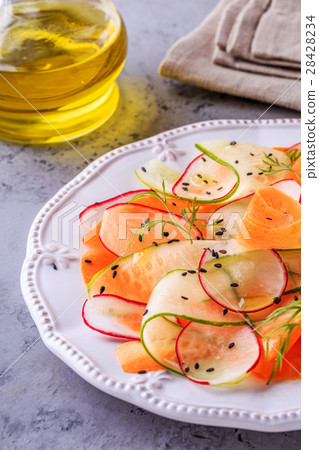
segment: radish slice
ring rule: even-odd
[[[176,372],[181,373],[176,357],[175,350],[175,343],[181,329],[174,324],[169,323],[166,319],[175,320],[179,318],[211,324],[220,326],[225,325],[242,325],[247,323],[246,318],[242,315],[234,313],[220,306],[215,302],[209,298],[202,288],[199,281],[197,270],[182,270],[180,269],[170,272],[161,279],[153,290],[148,303],[141,330],[141,340],[146,350],[154,360],[163,366]]]
[[[103,217],[105,209],[110,207],[119,203],[128,202],[136,196],[136,195],[150,192],[150,190],[136,190],[134,191],[130,191],[104,201],[92,204],[86,208],[80,213],[79,217],[81,224],[85,226],[86,228],[90,229],[100,221]]]
[[[288,276],[288,280],[285,293],[298,292],[301,290],[301,249],[287,249],[283,250],[276,250],[280,256],[286,267]]]
[[[277,159],[283,163],[289,164],[290,161],[286,153],[265,147],[246,143],[224,141],[220,140],[214,140],[195,145],[198,149],[212,159],[231,168],[238,177],[238,182],[237,189],[232,191],[230,197],[234,199],[242,198],[255,192],[258,188],[270,185],[282,178],[281,174],[265,176],[261,169],[266,169],[267,167],[263,161],[265,158],[265,154]],[[218,201],[224,201],[224,199]]]
[[[140,340],[140,327],[142,322],[143,314],[146,308],[146,304],[141,303],[130,300],[114,295],[105,295],[95,295],[84,303],[82,311],[82,316],[85,324],[94,330],[106,335],[134,340]]]
[[[100,233],[100,239],[103,245],[110,251],[118,256],[122,256],[141,251],[145,248],[165,242],[171,243],[180,240],[188,240],[189,236],[183,229],[188,230],[190,226],[188,222],[183,217],[168,213],[161,210],[133,203],[119,203],[106,209],[104,213]],[[137,231],[141,224],[150,223],[158,221],[160,222],[142,235],[142,228],[138,234]],[[192,239],[199,240],[203,237],[201,233],[195,226],[191,231]],[[179,227],[169,223],[165,225],[164,230],[162,221],[172,222],[179,225]],[[165,234],[162,234],[162,229]]]
[[[206,232],[206,239],[212,239],[221,240],[234,239],[240,232],[244,239],[249,238],[248,233],[242,219],[246,210],[246,209],[254,194],[247,195],[249,196],[234,200],[219,208],[208,218],[207,222],[208,226]],[[273,187],[285,193],[301,203],[301,186],[294,180],[288,179],[290,180],[282,180],[271,185]]]
[[[234,241],[229,241],[224,243],[220,242],[213,246],[212,250],[206,250],[200,262],[199,276],[201,284],[206,293],[210,297],[223,307],[233,311],[244,313],[252,312],[264,309],[279,301],[286,288],[288,276],[284,263],[276,251],[267,249],[246,251]]]
[[[177,196],[186,199],[195,199],[198,201],[207,203],[224,201],[230,197],[239,183],[239,178],[236,172],[230,167],[222,161],[220,163],[212,160],[206,156],[200,155],[191,162],[173,187],[172,192]]]
[[[179,364],[182,371],[187,378],[194,382],[202,384],[216,385],[224,383],[236,383],[242,380],[257,365],[260,355],[260,349],[256,335],[248,325],[233,327],[220,327],[192,322],[182,330],[178,337],[176,344],[176,351]]]

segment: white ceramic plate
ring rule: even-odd
[[[290,146],[300,140],[300,120],[291,119],[253,121],[246,120],[231,120],[209,121],[185,126],[123,147],[103,155],[65,186],[44,206],[35,219],[28,236],[27,251],[21,274],[21,284],[24,298],[46,346],[83,378],[104,392],[166,417],[182,421],[209,425],[233,427],[264,431],[284,431],[300,429],[300,383],[296,381],[276,383],[267,386],[247,380],[237,386],[213,388],[192,383],[184,378],[164,371],[138,375],[123,374],[112,350],[121,343],[98,333],[85,326],[81,317],[81,310],[86,294],[81,278],[79,265],[82,248],[77,250],[79,225],[77,218],[80,211],[93,202],[100,201],[126,191],[144,188],[134,175],[134,169],[149,159],[158,157],[180,172],[198,153],[193,144],[213,139],[239,140],[269,146]]]

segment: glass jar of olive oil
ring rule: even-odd
[[[119,99],[119,91],[115,81],[124,66],[127,48],[127,38],[124,23],[112,4],[106,0],[76,1],[41,0],[21,1],[0,1],[0,138],[17,142],[34,143],[52,143],[75,138],[90,132],[102,124],[115,112]]]

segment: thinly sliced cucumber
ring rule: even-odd
[[[272,184],[279,180],[277,175],[265,176],[261,169],[267,169],[267,166],[263,162],[265,155],[269,155],[273,158],[278,158],[278,161],[288,164],[290,161],[286,153],[265,147],[246,143],[234,143],[232,146],[228,141],[216,140],[212,140],[195,145],[199,150],[220,164],[226,165],[232,169],[238,176],[238,186],[230,194],[228,198],[234,199],[244,197],[256,191],[258,188]],[[217,199],[214,203],[223,201],[226,199]]]
[[[169,369],[180,373],[179,367],[176,361],[175,350],[175,341],[179,333],[176,327],[167,323],[163,324],[163,317],[170,318],[180,318],[207,324],[219,326],[235,326],[242,325],[247,323],[246,318],[242,315],[231,312],[221,307],[207,296],[200,284],[197,271],[192,270],[174,270],[163,277],[156,286],[151,294],[143,320],[141,331],[141,340],[146,350],[154,360]],[[170,345],[169,347],[165,336],[167,332],[170,336],[174,336],[174,339],[169,338]],[[165,355],[163,356],[162,342],[165,342]],[[171,326],[171,331],[167,331]],[[162,328],[165,324],[165,330]]]
[[[180,178],[181,174],[176,171],[160,161],[156,159],[152,159],[147,162],[140,168],[135,171],[136,175],[141,182],[153,190],[160,192],[163,192],[163,180],[165,184],[165,193],[168,195],[173,196],[172,189],[178,179]]]
[[[134,340],[140,340],[140,326],[142,322],[143,314],[146,308],[146,304],[135,302],[118,296],[101,294],[103,295],[97,295],[85,302],[82,311],[82,316],[85,323],[87,325],[94,330],[106,335]]]
[[[260,357],[260,349],[256,335],[251,328],[247,325],[235,327],[220,327],[192,322],[181,331],[176,343],[176,353],[180,367],[186,377],[192,381],[202,384],[218,385],[228,383],[236,383],[242,380],[256,365]]]
[[[203,256],[200,264],[199,277],[203,288],[207,294],[220,305],[230,310],[243,313],[253,312],[267,308],[280,299],[286,288],[287,282],[287,271],[285,265],[276,251],[266,249],[248,251],[234,241],[216,243],[210,250],[206,250]]]
[[[169,271],[180,268],[196,270],[205,248],[210,246],[214,243],[210,241],[197,240],[192,243],[189,241],[166,243],[146,248],[139,252],[120,258],[114,263],[98,272],[92,279],[88,286],[88,292],[90,297],[100,293],[117,295],[144,303],[148,301],[149,297],[158,281]]]

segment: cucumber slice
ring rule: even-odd
[[[86,301],[83,306],[82,315],[84,323],[92,329],[106,335],[133,340],[140,340],[140,327],[142,322],[143,314],[147,304],[132,301],[119,296],[109,295],[96,295],[91,299]]]
[[[154,288],[147,306],[146,314],[144,316],[141,331],[141,340],[146,350],[155,361],[169,369],[181,373],[176,357],[175,350],[175,342],[180,331],[181,330],[167,322],[163,323],[163,318],[180,318],[207,324],[219,326],[223,326],[242,325],[247,323],[244,316],[226,310],[209,298],[202,288],[196,271],[192,270],[174,270],[165,275]]]
[[[160,161],[156,159],[152,159],[144,164],[145,165],[135,171],[136,175],[141,182],[153,190],[163,193],[163,180],[165,184],[165,191],[166,195],[173,196],[172,189],[178,179],[180,178],[181,174],[176,171]]]
[[[197,383],[214,385],[236,383],[242,380],[258,363],[260,356],[260,349],[256,335],[248,325],[233,327],[219,327],[192,322],[184,328],[179,335],[176,344],[176,351],[179,364],[181,369],[186,377],[192,381]]]
[[[206,250],[200,262],[199,277],[203,288],[209,297],[210,297],[223,307],[233,311],[244,313],[258,311],[269,307],[278,301],[286,289],[287,281],[287,270],[282,260],[276,251],[267,249],[246,251],[247,250],[234,241],[216,243],[210,250]]]
[[[120,258],[114,263],[98,272],[92,279],[88,286],[88,292],[90,297],[101,293],[117,295],[144,303],[148,302],[149,297],[158,281],[168,272],[175,269],[182,268],[186,270],[195,270],[198,268],[204,249],[212,245],[211,241],[196,240],[192,243],[188,241],[165,243],[143,249],[142,251]]]
[[[262,162],[265,158],[265,154],[270,155],[274,158],[278,158],[279,161],[288,164],[290,161],[286,153],[265,147],[252,144],[242,143],[235,143],[232,146],[228,141],[216,140],[212,140],[195,145],[200,151],[208,156],[212,159],[220,164],[225,165],[232,169],[238,179],[238,185],[230,193],[227,197],[232,199],[244,197],[256,191],[258,188],[272,184],[278,180],[279,175],[265,176],[260,169],[268,167]],[[225,198],[213,200],[212,203],[217,203],[225,200]]]

